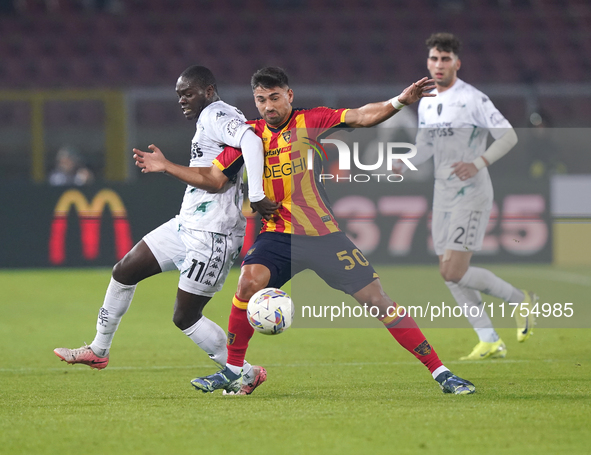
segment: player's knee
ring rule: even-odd
[[[366,304],[369,307],[376,307],[380,309],[380,313],[382,314],[392,305],[392,301],[388,295],[386,294],[379,281],[376,280],[359,292],[354,295],[359,304],[364,305]]]
[[[181,330],[185,330],[197,323],[201,319],[202,313],[200,312],[189,315],[184,312],[176,310],[173,314],[173,322],[177,328]]]
[[[269,275],[264,273],[257,273],[256,269],[243,267],[238,283],[237,296],[243,300],[248,300],[258,291],[264,288],[268,283],[269,279]]]
[[[457,269],[455,269],[451,267],[441,267],[440,270],[441,275],[444,280],[452,282],[457,283],[461,280],[464,274],[465,273]]]
[[[130,261],[127,255],[114,265],[112,272],[112,277],[118,282],[125,285],[136,285],[139,281],[137,278],[132,266],[130,266]]]
[[[112,270],[112,277],[118,282],[124,284],[128,284],[125,282],[129,281],[129,275],[126,271],[125,264],[124,266],[125,257],[115,264]]]

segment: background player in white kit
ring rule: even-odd
[[[436,86],[437,97],[421,99],[418,110],[419,129],[417,136],[418,155],[411,161],[416,165],[434,156],[435,178],[432,229],[435,251],[439,257],[440,273],[459,306],[468,305],[466,313],[480,340],[471,353],[461,359],[466,360],[505,357],[507,348],[496,332],[486,311],[480,316],[471,316],[481,310],[481,292],[500,298],[505,302],[532,303],[538,296],[516,288],[485,269],[471,266],[470,262],[473,252],[481,249],[493,202],[493,190],[487,167],[506,154],[517,142],[517,136],[511,125],[497,109],[486,95],[457,77],[461,64],[459,57],[461,42],[454,35],[447,33],[432,34],[426,42],[429,53],[427,65]],[[527,340],[532,333],[534,317],[517,315],[517,339],[521,342]],[[486,149],[487,139],[489,131],[495,141]],[[471,306],[477,306],[479,311],[469,312]]]
[[[202,315],[203,308],[215,293],[220,290],[242,246],[246,221],[242,213],[242,171],[236,163],[213,162],[226,145],[242,148],[251,183],[249,193],[250,200],[258,202],[258,209],[263,216],[265,205],[272,212],[277,206],[265,198],[262,187],[263,149],[261,141],[246,123],[243,113],[219,99],[213,74],[206,67],[192,66],[185,70],[178,79],[176,89],[185,118],[192,120],[197,119],[196,132],[192,141],[190,167],[170,163],[158,148],[151,144],[152,154],[134,148],[136,163],[144,172],[166,172],[185,182],[189,180],[200,187],[187,185],[179,215],[149,233],[120,261],[114,266],[111,280],[98,316],[96,337],[90,345],[77,349],[57,348],[54,353],[70,364],[81,363],[99,369],[107,367],[111,344],[121,319],[128,309],[138,282],[157,273],[178,269],[180,276],[172,321],[217,363],[225,367],[227,353],[225,332],[216,324]],[[244,382],[260,384],[266,379],[265,369],[245,364]]]

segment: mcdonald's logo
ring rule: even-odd
[[[102,215],[106,206],[108,206],[112,215],[115,239],[115,249],[117,260],[121,259],[133,246],[130,228],[125,207],[118,194],[111,190],[104,189],[97,193],[90,203],[79,190],[72,189],[63,193],[56,205],[52,222],[49,243],[49,259],[51,264],[60,265],[65,261],[66,251],[66,238],[68,222],[68,213],[73,205],[79,217],[83,257],[87,260],[92,260],[98,258],[100,243],[100,229]]]

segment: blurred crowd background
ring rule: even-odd
[[[43,125],[42,154],[31,152],[31,125],[35,116],[33,99],[37,91],[107,89],[121,91],[125,100],[126,141],[123,151],[157,142],[177,161],[186,164],[193,126],[184,121],[173,88],[179,74],[192,63],[207,66],[215,73],[222,98],[239,106],[252,119],[256,114],[249,87],[250,76],[258,68],[269,65],[285,67],[296,93],[296,105],[306,107],[322,104],[334,107],[352,107],[392,97],[411,82],[427,75],[425,39],[433,32],[454,32],[463,42],[461,78],[485,92],[516,128],[557,130],[550,139],[548,132],[529,135],[502,165],[508,171],[540,177],[553,173],[591,173],[591,160],[586,152],[585,129],[591,122],[591,3],[587,0],[107,0],[0,0],[0,179],[30,179],[35,160],[43,159],[42,179],[48,179],[63,147],[75,151],[75,159],[99,180],[105,177],[107,148],[104,127],[111,112],[102,100],[84,95],[74,100],[60,95],[44,102],[38,123]],[[133,179],[136,171],[131,165],[123,178]]]

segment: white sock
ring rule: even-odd
[[[211,359],[223,368],[227,360],[227,349],[226,344],[227,338],[225,333],[221,327],[203,315],[194,325],[182,331],[205,352],[206,352]]]
[[[227,364],[226,363],[226,367],[235,374],[239,374],[241,373],[243,368],[238,366]]]
[[[248,383],[252,382],[254,380],[253,373],[253,368],[245,359],[243,366],[242,373],[243,371],[243,377],[245,382]]]
[[[99,311],[97,322],[97,333],[94,340],[90,346],[94,353],[99,356],[106,356],[109,352],[113,338],[123,315],[127,312],[131,302],[137,285],[125,285],[118,282],[111,277],[109,285],[107,289],[103,305]]]
[[[483,311],[480,292],[474,289],[465,287],[450,281],[444,282],[450,290],[457,303],[464,311],[464,315],[468,320],[474,329],[478,336],[480,341],[489,342],[496,342],[499,338],[485,309]],[[464,309],[464,304],[467,307]]]
[[[449,369],[442,365],[432,372],[432,375],[434,379],[436,379],[438,375],[444,372],[449,371]]]
[[[505,302],[518,303],[522,302],[524,298],[523,292],[513,286],[495,275],[487,269],[476,267],[469,267],[467,271],[458,283],[459,285],[477,290],[504,300]]]

